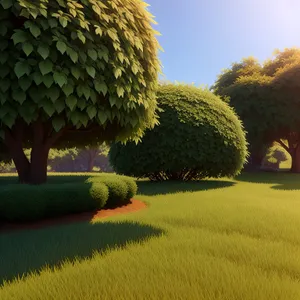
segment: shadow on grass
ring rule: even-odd
[[[300,174],[291,173],[289,171],[285,172],[262,172],[248,173],[244,173],[236,178],[239,181],[254,183],[270,184],[274,184],[274,185],[270,187],[275,190],[300,190]]]
[[[76,175],[76,173],[72,174],[65,175],[57,173],[59,174],[54,176],[53,175],[49,175],[47,181],[48,184],[52,184],[69,183],[80,183],[85,181],[94,175]],[[18,179],[17,175],[15,176],[0,176],[0,186],[2,186],[10,184],[16,184],[18,183]]]
[[[138,194],[152,196],[157,195],[161,195],[172,194],[182,192],[193,192],[217,189],[229,187],[235,185],[235,182],[230,181],[212,180],[203,180],[199,181],[192,181],[188,182],[172,181],[159,182],[143,181],[137,181],[138,187]]]
[[[237,177],[236,176],[236,180],[244,182],[256,183],[275,184],[279,184],[291,182],[300,181],[300,174],[298,174],[287,172],[282,172],[255,172],[243,173]]]
[[[33,271],[40,271],[42,267],[48,266],[51,267],[58,266],[63,262],[67,260],[72,261],[77,258],[81,259],[90,258],[96,252],[103,252],[109,249],[126,246],[127,243],[134,242],[141,242],[151,237],[160,235],[164,232],[162,230],[148,225],[131,222],[124,222],[114,223],[110,222],[93,224],[86,222],[53,227],[40,230],[13,232],[15,233],[4,233],[0,234],[0,285],[6,280],[11,280],[16,277],[28,274]]]

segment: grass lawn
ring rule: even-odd
[[[0,299],[41,299],[80,299],[84,300],[107,299],[160,299],[251,300],[300,299],[300,175],[281,173],[275,174],[265,173],[263,174],[246,174],[235,180],[226,179],[217,181],[213,180],[196,183],[161,183],[139,182],[139,194],[137,198],[149,204],[149,209],[127,215],[121,215],[102,220],[93,224],[81,223],[31,231],[23,231],[11,233],[0,233]],[[4,278],[11,279],[20,276],[17,280],[3,283]]]

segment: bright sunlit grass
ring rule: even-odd
[[[0,234],[0,276],[13,277],[29,270],[38,271],[46,261],[50,268],[43,271],[3,285],[0,289],[0,299],[94,299],[152,299],[259,300],[278,299],[287,300],[300,299],[300,175],[284,174],[254,174],[241,176],[238,181],[230,180],[180,184],[174,183],[159,184],[146,182],[141,182],[139,199],[146,201],[149,205],[149,209],[127,215],[122,215],[103,220],[92,225],[82,223],[34,231]],[[53,264],[70,259],[64,265],[53,270]]]

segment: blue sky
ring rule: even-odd
[[[243,57],[254,56],[262,61],[270,57],[275,48],[281,49],[295,46],[300,47],[300,0],[146,0],[150,5],[149,9],[159,24],[155,25],[155,29],[161,32],[162,36],[158,37],[160,43],[164,49],[164,53],[160,53],[165,78],[172,81],[176,80],[188,83],[195,82],[195,84],[212,84],[222,69],[228,67],[232,62],[241,60]]]

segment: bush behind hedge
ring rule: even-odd
[[[161,109],[160,115],[160,124],[152,130],[147,130],[141,142],[137,144],[133,143],[124,144],[120,143],[113,144],[110,150],[109,156],[111,164],[116,172],[120,174],[142,178],[147,177],[153,180],[181,180],[200,179],[206,177],[212,177],[235,176],[241,171],[248,155],[246,142],[242,124],[232,109],[218,97],[207,90],[185,85],[164,85],[158,89],[158,103]]]
[[[0,220],[12,222],[34,221],[50,217],[55,217],[70,214],[98,210],[105,207],[120,206],[129,202],[132,197],[136,194],[137,188],[135,181],[133,179],[122,176],[111,176],[102,176],[92,177],[85,181],[79,182],[76,177],[74,182],[48,184],[38,186],[32,185],[10,184],[0,188]]]

